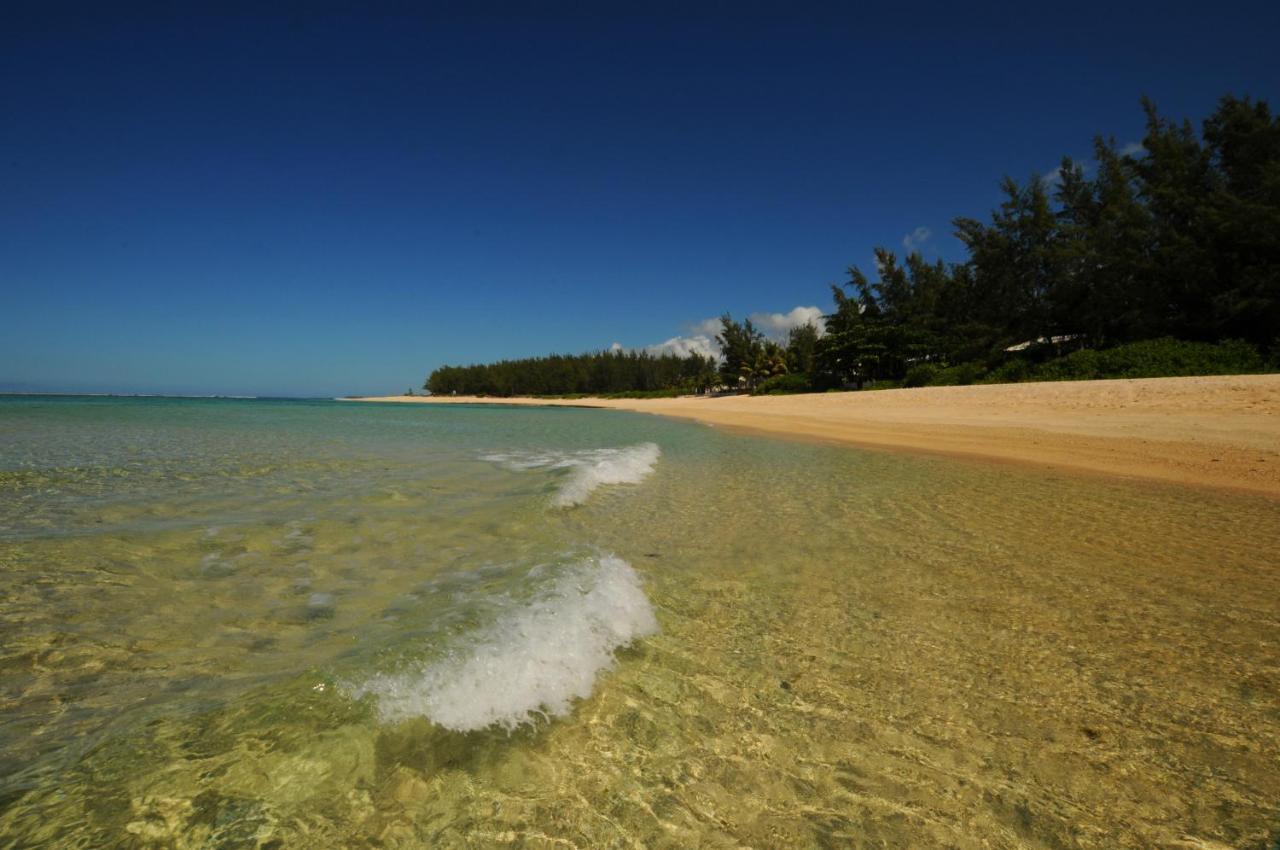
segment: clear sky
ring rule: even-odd
[[[1122,146],[1141,138],[1140,96],[1147,93],[1169,116],[1201,120],[1225,92],[1280,102],[1280,4],[858,4],[642,3],[516,4],[270,4],[160,4],[8,2],[0,32],[0,390],[133,391],[310,395],[404,391],[441,363],[659,343],[729,309],[737,316],[830,306],[828,288],[851,263],[868,267],[875,244],[901,249],[909,235],[928,253],[959,259],[949,222],[956,215],[983,216],[998,200],[998,178],[1049,172],[1063,154],[1087,156],[1094,134],[1113,135]]]

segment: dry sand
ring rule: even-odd
[[[601,407],[687,418],[708,424],[777,435],[1034,464],[1046,467],[1232,489],[1280,497],[1280,375],[1255,375],[992,385],[778,396],[685,397],[665,399],[496,399],[453,397],[368,397],[360,401],[424,403],[488,403]]]

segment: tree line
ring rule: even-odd
[[[609,352],[437,369],[426,383],[430,391],[497,395],[695,390],[716,386],[769,391],[925,383],[1034,376],[1044,363],[1077,350],[1100,351],[1163,338],[1171,343],[1141,348],[1148,362],[1176,350],[1181,363],[1201,350],[1180,343],[1234,342],[1229,357],[1205,360],[1223,368],[1246,369],[1280,355],[1280,121],[1264,102],[1226,96],[1197,131],[1189,121],[1171,122],[1144,99],[1145,131],[1139,150],[1120,150],[1113,139],[1095,138],[1090,165],[1064,157],[1052,183],[1038,176],[1001,182],[1003,200],[986,221],[960,217],[952,222],[968,258],[954,264],[876,247],[874,279],[854,265],[843,283],[830,287],[835,305],[821,333],[813,325],[795,329],[782,342],[769,339],[749,322],[722,316],[718,365],[702,357]]]
[[[604,351],[577,355],[554,355],[466,366],[443,366],[432,372],[424,387],[433,394],[508,396],[539,395],[611,395],[616,394],[691,391],[710,388],[719,381],[714,358],[692,354],[686,357],[633,351]]]

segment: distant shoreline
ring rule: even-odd
[[[571,399],[404,396],[354,397],[342,400],[363,402],[591,407],[653,413],[763,434],[919,452],[1014,462],[1050,468],[1232,490],[1280,498],[1280,374],[1006,384],[777,396],[684,397],[652,399]]]
[[[79,398],[209,400],[246,401],[316,401],[351,400],[351,397],[314,396],[275,396],[232,394],[187,394],[132,392],[69,392],[29,391],[0,391],[0,398]]]

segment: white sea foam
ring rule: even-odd
[[[536,469],[569,469],[553,501],[556,506],[567,507],[583,503],[597,487],[608,484],[637,484],[651,473],[661,453],[660,448],[655,443],[643,443],[634,446],[569,452],[523,452],[495,453],[482,456],[483,460],[498,463],[512,470],[521,471]]]
[[[615,650],[658,630],[653,610],[631,565],[616,556],[604,555],[580,560],[559,573],[546,589],[529,601],[511,604],[490,626],[471,635],[439,661],[408,672],[379,675],[350,690],[354,697],[375,696],[380,717],[388,723],[423,716],[448,729],[466,732],[499,725],[509,730],[543,715],[563,716],[569,712],[573,700],[589,697],[597,674],[611,666]]]

